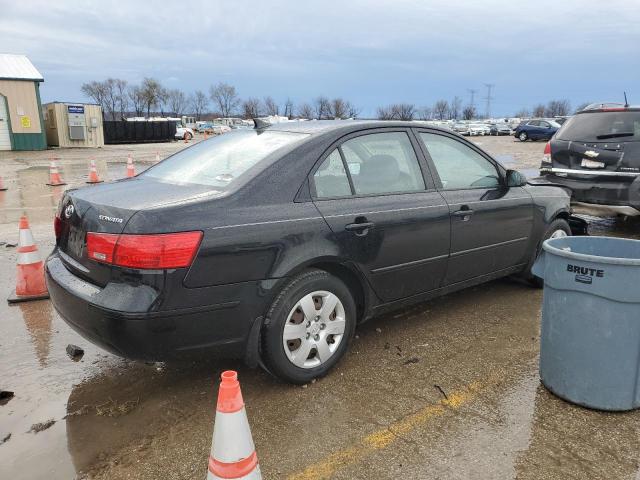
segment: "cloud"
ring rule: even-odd
[[[362,106],[366,114],[373,114],[377,105],[398,100],[428,105],[438,98],[465,97],[468,88],[481,89],[484,82],[495,83],[496,104],[506,113],[526,104],[564,95],[576,103],[603,98],[625,85],[629,88],[640,80],[636,46],[640,44],[640,7],[618,0],[605,2],[569,0],[561,2],[467,1],[295,1],[273,0],[266,2],[192,1],[184,5],[166,1],[143,4],[137,2],[103,1],[98,3],[61,0],[18,2],[3,2],[0,23],[0,48],[6,52],[26,53],[46,77],[42,92],[44,99],[80,99],[80,85],[85,81],[113,76],[136,82],[148,75],[189,92],[222,80],[234,83],[244,96],[274,95],[281,100],[289,96],[300,102],[320,94],[346,96]]]

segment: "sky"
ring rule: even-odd
[[[87,101],[79,89],[83,83],[115,76],[135,85],[145,77],[155,77],[165,86],[190,93],[198,89],[208,92],[209,86],[222,81],[234,85],[242,98],[272,96],[282,105],[289,96],[297,105],[321,95],[346,98],[359,108],[363,117],[375,116],[377,106],[400,102],[430,107],[436,100],[460,97],[465,105],[470,102],[470,89],[476,90],[475,102],[481,114],[486,111],[486,84],[493,84],[491,110],[492,116],[512,116],[517,110],[554,99],[568,99],[573,106],[592,101],[621,101],[624,90],[632,103],[640,103],[640,1],[636,0],[430,1],[385,0],[197,1],[136,1],[0,0],[0,53],[26,54],[46,79],[41,89],[42,101]]]

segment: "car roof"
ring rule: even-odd
[[[444,128],[418,121],[393,121],[371,120],[311,120],[309,121],[296,121],[284,122],[270,125],[266,129],[273,131],[294,132],[312,134],[320,134],[342,130],[347,131],[351,131],[371,128],[394,127],[406,127],[410,128],[423,127],[449,132],[449,130]]]

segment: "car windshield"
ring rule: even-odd
[[[615,112],[599,112],[578,114],[567,120],[558,134],[559,139],[573,141],[583,141],[588,142],[618,139],[625,142],[634,141],[640,141],[640,112],[636,111],[617,111]]]
[[[144,172],[140,176],[145,176],[176,184],[190,183],[211,186],[218,190],[228,190],[244,173],[274,152],[307,137],[307,134],[275,131],[239,130],[234,131],[199,143],[173,155]]]

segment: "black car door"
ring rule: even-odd
[[[448,207],[443,197],[435,188],[430,175],[422,174],[427,167],[414,135],[407,129],[375,129],[352,134],[330,149],[311,174],[310,184],[314,202],[330,227],[343,257],[355,262],[367,278],[377,295],[385,302],[396,300],[440,287],[446,272],[450,240],[450,220]]]
[[[533,198],[523,187],[505,187],[504,182],[504,169],[470,143],[445,133],[421,131],[417,134],[427,152],[427,157],[436,181],[436,185],[448,203],[451,214],[451,254],[444,285],[448,285],[497,272],[524,263],[528,260],[528,240],[533,224]]]

